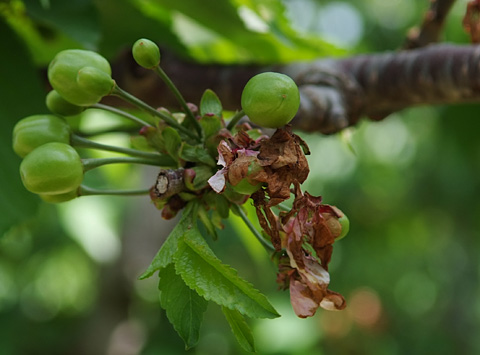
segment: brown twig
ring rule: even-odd
[[[480,43],[480,0],[473,0],[468,3],[466,12],[462,22],[462,24],[465,30],[470,36],[472,43]]]
[[[441,34],[446,17],[455,0],[430,0],[430,6],[426,13],[425,13],[423,21],[420,27],[415,27],[410,30],[407,36],[407,39],[403,46],[403,49],[411,49],[423,47],[429,44],[438,42]]]

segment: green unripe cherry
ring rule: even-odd
[[[63,116],[71,116],[76,115],[82,112],[86,108],[81,106],[75,105],[66,100],[55,90],[51,90],[46,97],[46,105],[49,110],[53,113]]]
[[[227,174],[227,178],[234,191],[241,194],[250,195],[259,190],[264,184],[254,179],[264,170],[255,156],[240,156],[231,163]]]
[[[68,144],[70,140],[71,131],[69,126],[62,118],[52,115],[34,115],[21,119],[15,126],[13,130],[13,151],[22,158],[41,145],[51,142],[58,142]]]
[[[243,178],[238,184],[234,186],[232,185],[234,191],[238,193],[246,195],[250,195],[254,193],[260,189],[263,185],[262,183],[258,183],[254,185],[253,185],[249,182],[247,178]]]
[[[344,214],[337,220],[340,222],[341,226],[341,232],[339,236],[334,239],[339,240],[343,238],[347,235],[349,231],[350,223],[348,217]]]
[[[160,64],[160,52],[159,48],[155,43],[150,40],[142,38],[142,39],[137,40],[134,44],[132,48],[132,54],[136,62],[141,66],[148,69],[152,69]]]
[[[100,101],[102,97],[108,94],[113,90],[115,83],[111,76],[111,67],[107,60],[102,56],[97,53],[91,51],[74,49],[75,50],[66,50],[59,52],[51,62],[48,69],[48,77],[51,85],[62,97],[73,104],[80,106],[90,106]]]
[[[39,194],[62,194],[70,192],[78,188],[82,182],[84,173],[82,161],[76,150],[69,145],[64,143],[53,142],[42,145],[35,149],[25,157],[20,166],[20,173],[22,181],[27,190]]]
[[[102,97],[108,95],[112,90],[115,84],[109,73],[106,73],[101,70],[94,67],[87,66],[78,71],[76,80],[77,80],[78,87],[85,91],[97,96],[98,97]]]
[[[280,73],[270,72],[265,72],[252,77],[245,86],[241,98],[241,105],[243,110],[253,123],[263,127],[272,128],[279,128],[290,122],[296,114],[298,110],[300,102],[300,97],[297,85],[289,76]]]
[[[60,203],[69,201],[79,196],[78,193],[78,189],[65,193],[57,194],[41,194],[39,195],[42,200],[49,203]]]

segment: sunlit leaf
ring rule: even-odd
[[[259,318],[274,318],[279,316],[279,315],[264,295],[254,288],[250,283],[239,277],[236,270],[222,263],[214,254],[197,230],[191,228],[185,236],[178,241],[178,248],[174,256],[176,272],[180,274],[187,285],[197,291],[199,295],[218,304],[239,312],[250,317]]]

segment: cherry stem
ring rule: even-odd
[[[153,67],[153,69],[158,76],[162,79],[169,89],[174,95],[184,110],[190,122],[192,123],[200,137],[203,137],[203,133],[202,128],[200,124],[194,116],[192,112],[188,106],[185,99],[166,73],[163,70],[160,66]]]
[[[164,166],[168,163],[171,163],[171,158],[167,156],[163,156],[162,159],[155,160],[142,158],[132,157],[122,157],[100,158],[90,158],[82,159],[83,164],[85,172],[104,165],[111,164],[122,163],[139,164],[157,166]]]
[[[109,195],[126,196],[145,195],[149,194],[150,190],[150,188],[146,189],[128,190],[104,190],[91,188],[84,185],[80,185],[78,192],[79,196],[103,195]]]
[[[243,110],[239,110],[241,111],[236,112],[232,118],[230,120],[227,126],[227,129],[231,131],[240,120],[242,118],[245,116],[245,112]]]
[[[114,113],[124,117],[132,121],[141,125],[142,126],[151,126],[153,125],[129,113],[114,107],[113,107],[99,103],[98,103],[91,106],[89,107],[100,109]]]
[[[270,243],[262,236],[251,222],[241,207],[235,204],[232,204],[231,208],[241,217],[244,222],[254,235],[259,242],[264,246],[267,251],[273,251],[275,250],[272,244]]]
[[[157,110],[144,102],[115,85],[112,91],[112,95],[117,96],[130,103],[146,111],[151,114],[156,118],[159,118],[163,120],[172,127],[177,129],[189,137],[197,141],[200,141],[200,138],[193,132],[179,123],[172,117],[162,112]],[[158,122],[157,120],[151,122],[152,125],[156,126]]]
[[[175,162],[168,156],[157,153],[147,152],[129,148],[108,145],[96,142],[82,137],[72,133],[71,138],[71,143],[73,146],[85,148],[95,149],[114,152],[126,154],[132,156],[149,159],[162,161],[160,162],[164,163],[168,163],[170,158],[171,163],[165,166],[175,166]]]

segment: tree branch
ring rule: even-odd
[[[291,76],[299,86],[301,97],[301,105],[293,124],[295,128],[307,131],[317,131],[328,134],[337,132],[344,128],[355,124],[362,116],[379,121],[394,112],[411,106],[460,103],[480,101],[480,46],[438,44],[408,51],[363,55],[340,59],[322,59],[315,61],[273,67],[204,65],[186,62],[170,56],[162,58],[162,65],[188,101],[198,103],[204,90],[209,87],[218,94],[225,108],[235,110],[239,108],[242,89],[250,77],[257,73],[270,70],[283,72]],[[161,106],[177,105],[174,98],[159,82],[137,69],[118,72],[115,77],[122,81],[120,85],[154,105]]]
[[[430,0],[430,6],[426,13],[425,13],[423,21],[420,27],[415,27],[410,30],[407,36],[407,39],[403,47],[405,49],[411,49],[423,47],[429,44],[438,42],[446,18],[455,0]]]

